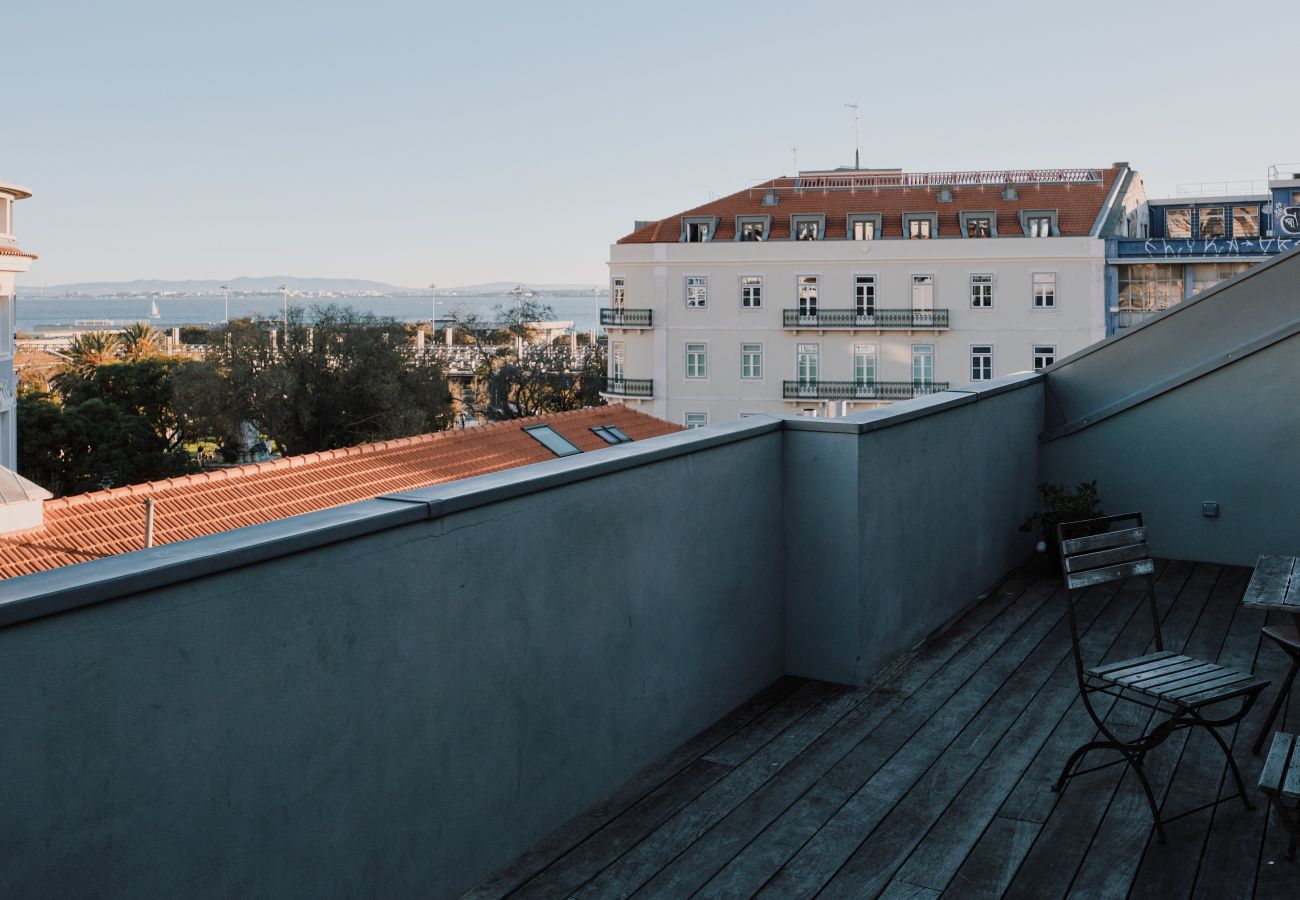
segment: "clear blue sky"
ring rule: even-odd
[[[42,257],[23,283],[280,274],[372,278],[410,286],[500,280],[605,282],[607,247],[638,219],[661,217],[793,169],[792,145],[802,169],[852,163],[853,122],[844,102],[861,102],[863,163],[911,170],[1100,165],[1123,159],[1140,168],[1153,195],[1170,194],[1180,182],[1264,178],[1268,164],[1300,161],[1295,5],[1281,2],[1020,4],[816,2],[605,3],[291,2],[73,2],[41,0],[3,12],[8,90],[0,178],[26,185],[37,194],[15,210],[20,241]]]

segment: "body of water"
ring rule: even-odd
[[[145,320],[159,329],[183,325],[221,324],[224,314],[224,299],[219,296],[171,298],[134,297],[130,298],[48,298],[24,296],[17,301],[16,330],[22,332],[68,330],[77,328],[77,322],[107,321],[118,327]],[[345,306],[402,321],[428,322],[432,311],[432,298],[428,295],[324,298],[289,297],[291,307],[310,311],[312,307],[330,305]],[[598,321],[597,299],[588,294],[538,296],[535,301],[550,307],[556,320],[572,320],[580,333],[596,329]],[[440,296],[436,299],[439,321],[457,312],[473,312],[489,318],[494,305],[510,306],[515,301],[506,295]],[[230,296],[229,317],[280,317],[284,306],[279,295]],[[160,316],[156,320],[150,317],[155,302]]]

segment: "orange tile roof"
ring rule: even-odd
[[[595,424],[614,424],[635,441],[678,431],[681,427],[618,404],[327,451],[45,501],[43,527],[0,536],[0,578],[7,578],[141,549],[144,531],[143,499],[155,500],[155,544],[165,544],[332,507],[395,492],[406,491],[557,458],[521,428],[525,425],[547,423],[585,452],[611,446],[588,430]]]
[[[958,214],[964,211],[995,211],[1000,237],[1023,236],[1017,215],[1020,210],[1056,209],[1061,236],[1086,236],[1090,232],[1121,170],[1114,167],[1096,170],[1101,180],[1088,183],[1032,183],[1011,185],[1018,192],[1017,200],[1002,200],[1002,184],[958,185],[951,187],[952,202],[937,202],[938,187],[883,187],[847,189],[795,189],[795,179],[787,177],[774,179],[640,228],[619,240],[619,244],[679,242],[684,217],[719,217],[713,241],[734,240],[737,216],[771,216],[771,229],[765,240],[789,240],[791,215],[825,214],[825,238],[845,238],[848,214],[882,214],[881,238],[903,238],[902,213],[938,213],[938,237],[958,237],[961,233]],[[764,193],[775,188],[779,201],[776,206],[762,206]]]
[[[0,245],[0,256],[15,256],[28,258],[34,260],[38,258],[35,254],[29,253],[14,245]]]

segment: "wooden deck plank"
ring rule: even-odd
[[[807,679],[784,676],[770,685],[664,757],[644,769],[590,809],[575,817],[535,845],[507,866],[492,875],[463,897],[475,900],[504,896],[517,888],[679,773],[706,752],[746,726],[805,683]]]
[[[1170,843],[1163,847],[1149,841],[1131,886],[1130,897],[1145,900],[1190,896],[1199,875],[1217,883],[1226,897],[1245,886],[1252,889],[1263,827],[1259,812],[1246,811],[1237,801],[1166,825]],[[1219,748],[1198,728],[1189,737],[1163,806],[1170,812],[1191,808],[1236,793]],[[1233,603],[1235,613],[1219,660],[1255,669],[1259,644],[1259,630],[1265,614],[1243,608],[1238,601]],[[1257,704],[1232,737],[1231,745],[1254,802],[1255,796],[1251,764],[1256,762],[1249,749],[1251,736],[1262,721],[1267,703]],[[1235,578],[1239,595],[1250,570],[1230,570],[1224,575]],[[1206,840],[1222,829],[1227,820],[1231,834],[1225,832],[1212,850]],[[1223,868],[1226,879],[1209,874],[1209,868]],[[1209,853],[1212,861],[1209,867],[1202,862]]]
[[[904,795],[826,885],[821,896],[829,898],[873,893],[895,876],[943,890],[948,880],[932,882],[897,872],[929,830],[986,761],[1008,772],[1021,772],[1033,756],[1023,743],[1037,729],[1039,746],[1050,735],[1051,727],[1036,729],[1039,717],[1050,719],[1054,694],[1060,718],[1078,690],[1069,640],[1069,625],[1063,618],[1030,653],[914,786]],[[1083,654],[1099,659],[1107,652],[1130,611],[1126,599],[1113,597],[1103,605],[1077,606]],[[1009,777],[995,803],[988,804],[987,813],[990,818],[1015,781]],[[1020,727],[1013,741],[1005,740],[1018,722]],[[924,868],[912,868],[911,872],[922,875]],[[1033,709],[1033,716],[1024,716],[1027,707]],[[949,866],[949,878],[958,865]]]
[[[989,825],[1028,764],[1032,761],[1077,697],[1078,683],[1066,643],[1065,656],[1048,682],[1030,704],[1019,698],[1007,698],[1017,707],[1018,719],[917,845],[895,877],[942,891],[948,887],[969,853]],[[1103,657],[1117,639],[1134,610],[1127,597],[1114,597],[1081,638],[1081,649],[1095,657]]]
[[[893,881],[879,896],[879,900],[932,900],[939,897],[940,893],[931,889],[900,881]]]
[[[682,783],[680,776],[664,786],[665,799],[654,808],[665,808],[666,814],[652,821],[647,815],[620,816],[557,860],[519,889],[519,897],[541,897],[567,893],[578,888],[602,869],[640,843],[644,838],[721,781],[721,776],[708,780],[696,778]],[[846,689],[821,682],[806,682],[751,721],[737,735],[750,731],[767,736],[770,743],[772,733],[784,731],[811,713],[818,713],[828,700],[849,695]],[[717,767],[724,776],[735,770],[702,755],[698,761]]]
[[[1048,609],[1040,609],[1016,631],[999,652],[975,672],[938,711],[900,745],[878,744],[875,735],[863,744],[876,759],[887,758],[886,762],[848,798],[765,886],[759,896],[802,896],[825,886],[866,837],[913,786],[1049,634],[1057,631],[1064,619],[1065,603],[1057,601]],[[1064,646],[1053,649],[1064,654]],[[1099,603],[1093,599],[1094,614]]]
[[[1141,847],[1151,847],[1150,852],[1159,853],[1169,848],[1155,843],[1152,814],[1135,775],[1126,769],[1118,791],[1098,826],[1097,833],[1071,887],[1071,896],[1082,897],[1127,895],[1142,858]],[[1146,769],[1154,791],[1165,814],[1171,816],[1215,800],[1227,765],[1221,751],[1202,729],[1196,734],[1183,730],[1148,755]],[[1231,659],[1224,658],[1226,637],[1246,581],[1239,570],[1222,569],[1203,611],[1182,651],[1197,658],[1249,665],[1250,655],[1233,655]],[[1187,825],[1185,846],[1200,845],[1213,813],[1210,809],[1170,826]],[[1179,768],[1186,766],[1188,774],[1184,796],[1175,804],[1168,800]],[[1195,872],[1198,853],[1189,860],[1191,872]],[[1228,655],[1243,648],[1227,647]]]
[[[926,679],[913,678],[908,684],[909,696],[892,698],[885,716],[867,718],[860,722],[848,718],[827,734],[830,746],[791,767],[788,782],[784,772],[748,804],[737,809],[727,828],[716,828],[672,864],[657,884],[685,892],[703,878],[711,878],[703,887],[701,896],[734,896],[754,893],[834,809],[829,800],[814,793],[809,803],[806,776],[812,776],[815,784],[838,778],[859,785],[884,761],[861,751],[863,738],[885,723],[892,726],[895,746],[900,746],[917,726],[951,697],[954,688],[999,650],[1024,617],[1051,601],[1054,586],[1035,581],[1004,613],[973,636],[963,633],[962,622],[935,640],[934,651],[950,657],[944,667],[926,671]],[[852,792],[847,787],[836,789],[845,796]],[[772,843],[764,842],[764,835],[775,839]]]
[[[964,863],[955,874],[942,896],[960,900],[994,900],[1004,896],[1020,864],[1037,838],[1042,826],[1038,823],[996,816],[982,834]]]
[[[1288,834],[1271,810],[1264,822],[1264,831],[1255,883],[1255,900],[1294,900],[1297,895],[1296,885],[1300,883],[1300,863],[1287,860],[1285,856],[1288,844]],[[1288,702],[1283,719],[1277,726],[1293,734],[1300,734],[1300,690],[1294,690]],[[1208,897],[1206,891],[1214,887],[1208,875],[1204,879],[1204,884],[1198,880],[1196,897]]]

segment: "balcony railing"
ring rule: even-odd
[[[931,310],[870,308],[862,311],[855,309],[820,309],[809,312],[793,309],[783,309],[783,328],[834,329],[948,329],[948,309],[935,309]]]
[[[886,402],[910,399],[914,397],[946,391],[950,385],[946,382],[909,382],[881,381],[863,382],[804,380],[784,380],[783,385],[783,398],[787,400],[853,400]]]
[[[618,379],[606,377],[602,393],[616,396],[638,398],[653,398],[653,381],[649,379]]]
[[[644,308],[600,308],[600,324],[604,326],[613,326],[629,328],[647,328],[652,327],[652,309]]]

